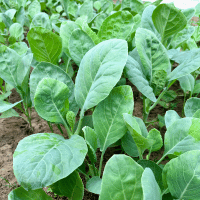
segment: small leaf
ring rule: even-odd
[[[23,26],[22,25],[18,23],[15,23],[11,25],[9,29],[10,35],[12,37],[16,38],[16,40],[21,40],[21,36],[23,35]]]
[[[172,110],[168,110],[165,115],[165,123],[167,130],[169,126],[173,124],[176,120],[181,119],[181,118],[176,111]]]
[[[185,94],[188,90],[189,91],[193,92],[195,81],[194,77],[190,74],[187,75],[182,77],[178,79],[180,83],[180,85],[184,92]]]
[[[2,113],[9,110],[18,104],[22,102],[22,100],[13,104],[10,103],[5,101],[0,101],[0,113]]]
[[[3,112],[1,116],[0,117],[1,118],[5,118],[16,117],[20,117],[20,116],[14,109],[10,109],[8,110]]]
[[[29,5],[28,9],[28,13],[31,17],[32,18],[38,13],[41,11],[41,7],[39,2],[37,1],[39,0],[35,0]]]
[[[92,177],[86,184],[86,188],[91,192],[96,194],[100,194],[101,190],[101,187],[102,179],[96,176]]]
[[[193,98],[188,99],[185,104],[184,111],[186,117],[192,117],[199,108],[200,110],[200,99],[195,97],[191,97]]]

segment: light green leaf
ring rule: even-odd
[[[200,183],[200,151],[198,150],[193,150],[195,151],[190,151],[183,154],[178,157],[173,159],[165,165],[163,173],[163,177],[166,182],[170,192],[174,198],[182,200],[198,200],[200,195],[199,187]]]
[[[75,17],[77,16],[78,9],[78,5],[77,5],[76,1],[68,1],[68,3],[67,12],[65,12],[69,14],[67,15],[71,15]]]
[[[186,117],[192,117],[199,108],[200,110],[200,99],[195,97],[191,97],[193,98],[188,99],[185,104],[184,111]]]
[[[83,138],[74,134],[71,138],[66,140],[63,136],[57,134],[51,133],[37,133],[29,136],[21,140],[18,145],[13,156],[13,163],[14,173],[17,180],[26,190],[33,190],[47,186],[48,186],[68,176],[82,164],[85,158],[87,151],[87,147]]]
[[[190,74],[187,75],[182,77],[178,79],[181,87],[183,90],[185,94],[188,90],[189,91],[193,92],[195,81],[194,77]]]
[[[132,115],[125,113],[124,112],[123,117],[127,127],[131,134],[138,148],[138,150],[142,152],[147,149],[152,145],[153,145],[153,141],[151,140],[149,140],[142,135],[139,125],[134,117],[132,117]]]
[[[188,24],[191,20],[194,15],[195,17],[195,8],[186,8],[188,9],[183,9],[182,12],[185,16],[188,22]]]
[[[46,194],[44,190],[43,189],[33,190],[26,191],[23,187],[20,187],[10,192],[8,196],[8,200],[28,200],[26,199],[33,200],[39,199],[42,200],[52,200],[52,198]]]
[[[69,90],[66,84],[57,80],[50,78],[43,78],[38,84],[35,94],[34,100],[35,108],[38,114],[43,118],[48,121],[56,123],[61,123],[64,125],[66,124],[65,119],[65,117],[69,108],[69,104],[68,97]]]
[[[3,101],[4,100],[11,95],[12,92],[9,90],[6,92],[1,94],[0,97],[0,101]],[[0,83],[1,86],[3,84],[3,80],[1,78]],[[7,88],[6,87],[6,89],[7,89]]]
[[[72,32],[72,33],[69,40],[69,51],[70,55],[77,65],[79,66],[81,61],[83,57],[89,50],[95,46],[95,45],[92,39],[83,31],[79,29],[77,29]]]
[[[144,171],[142,167],[138,164],[131,158],[125,155],[113,155],[106,164],[103,175],[100,195],[99,200],[132,200],[142,200],[143,198],[141,182],[141,179],[143,171]]]
[[[34,17],[30,25],[30,29],[37,27],[41,27],[51,31],[52,29],[51,20],[50,22],[49,15],[43,12],[39,12],[41,13],[37,13]]]
[[[41,7],[39,2],[37,1],[39,0],[36,0],[32,1],[33,2],[29,5],[28,9],[28,13],[31,17],[32,18],[38,13],[41,11]]]
[[[1,114],[0,118],[5,118],[16,117],[20,117],[20,116],[14,109],[10,109],[6,111]]]
[[[102,42],[94,47],[86,53],[81,62],[80,65],[75,84],[75,97],[78,104],[82,109],[82,113],[83,112],[95,106],[100,102],[107,97],[112,89],[120,79],[123,69],[127,59],[128,53],[127,43],[123,40],[113,39],[106,41]]]
[[[150,152],[157,151],[163,146],[163,142],[162,137],[160,131],[158,131],[158,130],[154,128],[155,129],[152,129],[150,130],[148,135],[147,138],[147,139],[152,140],[154,141],[153,145],[148,149],[152,151]]]
[[[9,110],[18,104],[22,102],[22,101],[23,100],[19,101],[13,104],[10,103],[5,101],[0,101],[0,113],[2,113]]]
[[[200,150],[200,146],[199,137],[198,135],[200,127],[196,126],[199,125],[195,123],[197,122],[193,120],[198,120],[198,124],[199,122],[200,124],[200,119],[196,118],[183,118],[178,120],[177,120],[169,126],[165,134],[165,138],[164,143],[165,149],[164,154],[165,156],[171,154],[178,156],[179,155],[184,153],[188,151],[195,150]],[[195,127],[195,132],[194,129],[194,125]]]
[[[36,90],[38,83],[44,78],[52,78],[58,80],[63,83],[66,84],[69,89],[69,99],[68,97],[69,103],[69,110],[74,112],[76,115],[79,109],[79,108],[75,100],[74,93],[74,84],[70,77],[69,78],[68,74],[59,67],[50,63],[41,62],[40,64],[35,67],[31,74],[30,79],[30,96],[33,103]]]
[[[187,20],[183,13],[172,5],[170,4],[159,4],[161,5],[157,6],[152,15],[152,19],[155,26],[157,30],[160,34],[162,39],[162,42],[165,42],[168,38],[176,33],[180,32],[181,30],[185,28],[187,24]]]
[[[194,87],[193,93],[200,93],[200,81],[198,80],[197,79]]]
[[[161,190],[160,189],[155,179],[155,177],[151,169],[150,168],[146,168],[143,173],[142,176],[141,180],[143,192],[143,200],[162,200]]]
[[[64,52],[70,57],[69,50],[69,40],[72,33],[75,29],[79,28],[79,26],[74,22],[67,20],[67,21],[62,23],[60,29],[60,36],[62,39],[62,47]]]
[[[28,50],[28,47],[26,43],[24,42],[18,42],[14,43],[14,44],[9,46],[9,48],[13,49],[14,50],[20,55],[21,55],[21,56],[26,54]]]
[[[84,191],[84,187],[81,179],[78,173],[79,172],[74,171],[74,172],[70,174],[70,175],[63,179],[62,179],[55,183],[53,183],[50,187],[54,193],[56,193],[58,195],[63,195],[69,198],[70,199],[77,200],[81,200],[83,199]]]
[[[196,49],[189,51],[181,55],[183,56],[185,55],[186,57],[182,60],[181,64],[177,67],[169,74],[168,75],[168,80],[171,81],[179,78],[189,74],[194,71],[198,69],[199,68],[200,58],[200,51],[199,49]]]
[[[90,22],[92,20],[93,16],[93,1],[87,0],[85,1],[84,2],[81,6],[79,12],[80,16],[82,16],[86,15],[88,18],[88,22]]]
[[[163,70],[167,72],[169,72],[171,67],[167,52],[167,51],[160,41],[159,41],[154,33],[146,29],[140,28],[138,28],[136,32],[135,40],[137,49],[139,55],[144,68],[143,71],[145,74],[145,76],[151,84],[152,74],[154,70]]]
[[[167,129],[170,125],[171,125],[177,120],[181,118],[176,111],[172,110],[168,110],[165,115],[165,124]]]
[[[41,27],[38,27],[31,29],[27,35],[30,46],[36,60],[40,62],[44,61],[45,62],[49,62],[53,64],[56,64],[61,53],[62,49],[62,42],[60,37],[54,33],[48,30]]]
[[[133,98],[133,94],[132,90],[130,86],[120,86],[114,88],[106,99],[97,105],[93,114],[93,118],[94,128],[100,142],[100,148],[102,152],[105,152],[108,146],[109,146],[120,139],[125,134],[127,129],[125,124],[123,120],[123,113],[127,113],[132,114],[134,105]]]
[[[130,10],[136,13],[142,14],[144,8],[143,3],[141,0],[123,0],[122,3],[122,9],[128,8],[132,9]]]
[[[86,188],[91,192],[96,194],[100,194],[101,190],[101,187],[102,179],[97,176],[95,176],[91,178],[86,184]]]
[[[140,92],[152,101],[155,102],[156,100],[156,98],[153,92],[153,90],[150,86],[148,81],[143,73],[142,69],[138,62],[130,56],[128,56],[128,57],[125,68],[126,77],[135,85]]]
[[[9,29],[10,35],[12,37],[16,38],[16,40],[21,40],[21,36],[23,35],[23,29],[22,25],[18,23],[15,23],[11,25]]]
[[[121,39],[126,39],[131,33],[134,23],[133,16],[127,11],[119,11],[115,13],[106,18],[103,22],[98,33],[98,37],[99,37],[101,41],[110,39],[114,38]]]

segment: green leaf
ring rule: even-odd
[[[156,6],[151,5],[147,7],[146,7],[142,14],[141,23],[141,28],[144,28],[149,30],[153,32],[160,41],[161,37],[157,30],[156,29],[153,23],[152,18],[153,11],[155,10]]]
[[[120,79],[123,69],[127,59],[128,54],[127,52],[128,50],[126,41],[115,39],[106,41],[102,42],[94,47],[86,53],[81,62],[80,65],[75,84],[75,97],[78,104],[82,108],[82,112],[83,112],[95,106],[100,102],[107,97],[112,89]]]
[[[38,83],[44,78],[50,78],[58,80],[63,83],[66,84],[69,89],[69,98],[68,96],[69,104],[69,110],[74,112],[76,115],[79,109],[79,108],[75,100],[74,93],[74,84],[70,77],[69,78],[68,74],[59,67],[50,63],[41,62],[41,63],[36,66],[32,72],[30,78],[30,96],[33,103],[36,90]]]
[[[99,200],[131,200],[141,200],[143,196],[142,194],[141,179],[143,171],[144,171],[142,167],[138,164],[131,158],[125,155],[113,155],[106,164],[103,175],[100,195]]]
[[[194,77],[190,74],[187,75],[182,77],[178,79],[181,87],[183,90],[185,94],[188,90],[189,91],[193,92],[195,81]]]
[[[85,1],[84,2],[81,6],[79,12],[80,16],[85,16],[85,14],[88,18],[88,22],[90,22],[92,20],[93,16],[93,1],[87,0]]]
[[[70,175],[63,179],[62,179],[55,183],[50,186],[50,187],[54,193],[56,193],[58,195],[63,195],[71,199],[76,200],[81,200],[83,199],[84,191],[84,187],[81,179],[78,173],[79,172],[74,171],[74,172],[70,174]]]
[[[128,8],[132,11],[136,13],[142,14],[144,8],[143,3],[141,0],[123,0],[122,3],[122,9]]]
[[[31,17],[32,18],[38,13],[41,11],[41,7],[39,2],[37,1],[39,0],[36,0],[32,1],[33,2],[29,5],[28,9],[28,13]]]
[[[156,151],[158,151],[163,146],[163,142],[162,137],[160,131],[158,131],[158,130],[154,128],[155,129],[152,129],[150,130],[148,135],[147,138],[148,139],[152,140],[154,141],[153,145],[148,149],[151,150],[151,152]]]
[[[185,16],[188,22],[188,24],[191,20],[194,15],[195,17],[195,8],[186,8],[188,9],[183,9],[182,12]]]
[[[40,62],[44,61],[45,62],[49,62],[53,64],[56,64],[61,53],[62,49],[62,42],[60,37],[54,33],[48,30],[41,27],[37,27],[30,30],[27,35],[30,46],[36,60]]]
[[[89,180],[86,184],[86,188],[91,192],[96,194],[100,194],[101,190],[102,179],[97,176],[95,176],[90,179]]]
[[[110,39],[115,38],[122,39],[126,39],[131,33],[134,23],[133,16],[127,11],[119,11],[115,13],[106,18],[103,22],[98,33],[98,37],[99,37],[101,41]]]
[[[188,99],[185,104],[184,108],[184,112],[186,117],[192,117],[199,108],[200,110],[200,99],[195,97],[191,97],[193,98]]]
[[[18,23],[15,23],[11,25],[9,29],[10,35],[12,37],[16,38],[16,40],[21,40],[21,36],[23,35],[23,29],[22,25]]]
[[[177,33],[171,42],[171,45],[175,48],[176,48],[183,43],[183,42],[188,40],[193,34],[195,30],[196,29],[192,26],[187,26],[187,27],[183,29],[183,30]]]
[[[164,42],[171,36],[179,32],[186,27],[187,23],[187,20],[183,13],[172,5],[170,4],[159,4],[161,5],[157,6],[152,15],[152,19],[155,26],[157,30],[160,34],[162,39],[162,42]]]
[[[167,128],[176,121],[176,120],[181,119],[181,118],[176,111],[172,110],[168,110],[165,115],[165,122],[166,128]]]
[[[67,20],[67,21],[62,23],[60,29],[60,36],[62,39],[62,47],[64,52],[70,57],[69,50],[69,40],[72,33],[75,29],[79,28],[79,26],[74,22]]]
[[[106,99],[97,105],[93,114],[93,118],[94,128],[97,135],[100,141],[100,148],[102,152],[105,152],[108,146],[109,146],[121,138],[126,132],[126,126],[123,120],[123,113],[127,113],[131,114],[133,111],[134,104],[133,99],[133,95],[132,90],[130,86],[120,86],[114,88]]]
[[[160,189],[157,183],[154,175],[151,169],[150,168],[146,168],[143,173],[142,176],[141,180],[143,191],[143,200],[162,200],[161,190]]]
[[[139,126],[139,125],[134,117],[132,117],[132,115],[125,113],[124,112],[123,117],[127,127],[131,134],[138,148],[138,150],[140,150],[142,152],[150,147],[153,143],[154,142],[150,140],[150,141],[142,135],[141,130]]]
[[[133,83],[142,94],[151,100],[151,101],[156,102],[156,98],[153,92],[153,90],[149,84],[149,83],[144,74],[143,73],[142,68],[136,60],[130,56],[128,56],[128,57],[125,68],[126,77]]]
[[[68,123],[72,130],[74,129],[74,127],[76,120],[76,116],[74,112],[72,111],[68,111],[66,115],[66,119]]]
[[[171,154],[178,156],[179,155],[184,153],[188,151],[195,150],[200,150],[200,145],[198,133],[199,129],[198,125],[197,127],[195,121],[193,123],[193,120],[198,120],[198,123],[200,123],[200,119],[196,118],[188,118],[185,118],[177,120],[169,126],[165,134],[165,138],[164,143],[165,149],[164,154],[165,156]],[[195,131],[194,133],[193,129],[195,125]],[[197,132],[197,136],[196,134],[195,132]]]
[[[151,83],[152,78],[152,74],[154,70],[163,70],[167,72],[169,72],[171,67],[167,52],[167,51],[160,41],[157,38],[154,33],[146,29],[140,28],[138,28],[136,32],[135,40],[137,49],[139,55],[144,68],[143,71],[147,80]]]
[[[2,113],[9,110],[18,104],[22,102],[22,101],[23,100],[19,101],[13,104],[10,103],[5,101],[0,101],[0,113]]]
[[[178,199],[191,200],[191,199],[195,200],[199,199],[200,192],[198,190],[200,182],[200,173],[199,169],[200,163],[199,159],[200,157],[200,153],[199,149],[194,151],[190,151],[183,154],[167,163],[163,171],[163,177],[167,183],[170,192],[174,198]]]
[[[138,157],[139,155],[138,151],[137,146],[134,141],[132,136],[128,130],[127,132],[121,139],[121,143],[122,147],[126,153],[130,156],[134,157]]]
[[[179,78],[189,74],[194,71],[198,69],[199,67],[200,57],[200,53],[199,49],[195,49],[193,50],[185,52],[187,53],[182,54],[180,58],[179,59],[183,56],[185,56],[182,60],[181,64],[174,69],[169,75],[168,73],[168,80],[171,81]]]
[[[169,91],[165,91],[167,92],[163,95],[162,100],[168,103],[169,102],[174,100],[177,96],[176,92],[173,90],[167,90]]]
[[[71,15],[75,17],[77,16],[78,9],[78,5],[77,5],[76,1],[68,1],[68,3],[67,12],[65,12],[69,14],[67,15]]]
[[[89,50],[95,46],[95,45],[92,39],[83,31],[79,29],[77,29],[72,32],[69,42],[69,51],[70,55],[77,65],[79,66],[81,61],[83,57]]]
[[[193,94],[196,93],[200,93],[200,81],[197,80],[194,87]]]
[[[38,27],[41,27],[46,29],[50,31],[52,30],[52,27],[51,22],[49,18],[49,15],[43,12],[39,12],[41,13],[36,14],[33,19],[30,25],[30,29]]]
[[[28,50],[28,47],[26,43],[24,42],[18,42],[14,43],[14,44],[9,46],[9,48],[13,49],[14,50],[20,55],[22,56],[26,54]]]
[[[43,78],[38,84],[35,94],[34,100],[35,108],[38,114],[43,118],[48,121],[56,123],[61,123],[64,125],[66,124],[65,119],[65,117],[68,111],[69,107],[68,95],[69,91],[67,85],[57,80],[50,78]]]
[[[33,190],[47,186],[48,186],[68,176],[82,164],[85,158],[87,151],[87,147],[83,138],[74,134],[70,139],[64,139],[64,137],[57,134],[51,133],[37,133],[29,136],[21,140],[18,145],[15,151],[13,159],[13,163],[14,173],[17,180],[26,190]]]
[[[149,168],[151,169],[159,186],[161,189],[165,189],[163,188],[162,175],[162,168],[159,166],[154,162],[150,160],[139,160],[136,162],[144,168],[144,169]]]
[[[20,116],[14,109],[10,109],[8,110],[3,112],[1,116],[0,117],[1,118],[5,118],[16,117],[20,117]]]
[[[33,200],[39,199],[42,200],[52,200],[52,198],[46,194],[44,190],[43,189],[33,190],[26,191],[23,187],[20,187],[10,192],[8,196],[8,200],[28,200],[26,199]]]

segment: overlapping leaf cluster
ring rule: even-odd
[[[21,187],[14,190],[9,194],[8,199],[52,199],[41,188],[48,187],[56,194],[66,196],[70,199],[76,200],[83,199],[84,193],[84,187],[79,173],[84,174],[87,182],[86,187],[88,191],[99,195],[99,200],[119,200],[176,199],[183,200],[200,199],[199,189],[200,179],[200,100],[197,96],[200,92],[200,84],[198,79],[200,63],[199,36],[199,26],[193,26],[191,20],[194,15],[198,16],[200,12],[199,7],[179,11],[173,4],[161,4],[161,0],[144,3],[140,0],[128,0],[118,1],[114,4],[112,0],[86,1],[53,0],[39,1],[0,0],[0,84],[1,88],[0,103],[1,118],[14,116],[21,117],[12,107],[18,107],[25,115],[31,127],[31,110],[35,109],[40,116],[47,121],[53,133],[39,133],[28,136],[20,141],[13,156],[13,167],[16,178]],[[163,139],[159,130],[155,129],[147,130],[147,125],[157,121],[149,121],[148,116],[158,103],[168,110],[164,116],[158,116],[159,123],[165,125],[167,130]],[[182,119],[175,110],[170,110],[178,94],[169,88],[178,80],[184,96],[183,114]],[[127,80],[137,87],[143,101],[143,119],[133,116],[134,104],[133,92],[131,86],[126,84]],[[119,144],[126,154],[114,155],[108,160],[102,173],[103,158],[108,148]],[[150,160],[151,152],[158,151],[164,146],[163,156],[156,163]],[[9,97],[14,87],[19,94],[22,100],[13,104],[9,103]],[[64,137],[53,132],[52,124],[56,124],[61,132],[63,127],[67,130],[68,135]],[[160,164],[167,155],[172,159],[165,165]],[[100,160],[95,156],[98,148],[102,151]],[[91,115],[84,114],[90,109]],[[144,152],[149,153],[144,160]]]

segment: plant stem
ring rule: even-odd
[[[96,171],[96,169],[94,163],[92,161],[93,172],[94,170],[94,175],[97,176]]]
[[[64,123],[64,127],[66,128],[69,138],[73,135],[73,134],[65,121],[63,121]]]
[[[167,190],[168,191],[170,190],[168,188],[164,190],[161,195],[164,196],[162,195],[166,194]]]
[[[83,109],[82,111],[81,109],[80,117],[77,128],[74,134],[77,135],[79,135],[81,128],[84,115]]]
[[[63,132],[61,128],[60,124],[56,124],[58,128],[62,135],[63,135]]]
[[[159,165],[165,157],[167,155],[163,155],[161,158],[156,164]]]
[[[89,179],[90,179],[89,175],[88,175],[81,170],[79,169],[76,170],[81,173],[86,177]]]
[[[99,177],[101,177],[101,173],[103,160],[103,157],[105,153],[105,149],[104,151],[102,151],[100,162],[99,171]]]
[[[142,160],[143,160],[143,156],[139,148],[138,147],[139,159]]]
[[[54,133],[53,126],[52,128],[51,122],[47,121],[49,127],[52,133]]]

